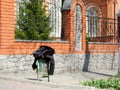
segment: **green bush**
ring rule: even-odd
[[[16,29],[15,32],[15,38],[20,39],[26,39],[27,38],[26,33],[19,29]]]
[[[110,88],[114,88],[116,90],[120,90],[120,73],[116,75],[111,78],[107,79],[93,80],[82,82],[83,85],[88,86],[93,86],[97,88],[107,89]]]

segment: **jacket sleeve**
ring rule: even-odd
[[[49,69],[48,72],[49,75],[53,75],[54,74],[55,64],[54,57],[49,55],[48,54],[45,58],[46,62],[47,62],[48,68]]]

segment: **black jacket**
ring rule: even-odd
[[[48,64],[50,64],[48,72],[49,75],[53,75],[55,66],[55,63],[53,55],[55,53],[54,49],[50,48],[52,47],[45,46],[41,46],[39,49],[34,52],[33,51],[33,55],[35,59],[32,65],[33,70],[35,70],[37,68],[36,61],[42,59],[43,61],[44,59],[48,67]]]

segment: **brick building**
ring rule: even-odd
[[[31,67],[31,63],[33,59],[32,55],[31,57],[32,52],[42,45],[46,45],[51,47],[55,49],[56,69],[58,69],[58,71],[67,71],[65,70],[74,71],[88,70],[101,69],[107,69],[111,70],[113,69],[117,69],[118,43],[118,20],[117,20],[120,7],[120,1],[118,0],[59,0],[60,2],[56,4],[56,7],[59,3],[61,9],[57,11],[59,12],[58,16],[55,19],[59,16],[59,17],[63,19],[58,19],[59,23],[57,25],[61,28],[55,28],[55,30],[60,30],[60,34],[56,35],[57,40],[59,37],[59,40],[52,41],[20,40],[16,40],[14,37],[14,32],[16,24],[16,6],[17,8],[16,0],[0,0],[0,53],[1,57],[0,62],[1,63],[0,68],[3,71],[9,71],[16,72],[16,70],[24,71],[29,69]],[[50,2],[55,2],[55,0],[47,0]],[[29,60],[29,64],[25,64],[25,66],[24,67],[24,63],[28,62]],[[17,63],[21,63],[21,66],[17,65]],[[56,65],[58,65],[61,64],[60,68]],[[9,68],[13,68],[10,71]],[[23,62],[19,61],[22,59]]]

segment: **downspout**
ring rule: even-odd
[[[120,10],[119,10],[117,15],[118,19],[118,27],[117,25],[118,31],[118,73],[120,73]]]
[[[114,0],[114,37],[116,32],[115,31],[115,25],[116,13],[116,1]]]

